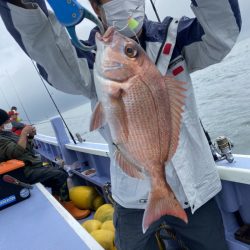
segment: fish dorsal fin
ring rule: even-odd
[[[171,118],[171,131],[170,146],[169,150],[168,159],[171,159],[175,153],[177,149],[179,140],[181,124],[182,117],[182,113],[184,112],[185,99],[186,97],[185,93],[187,90],[185,87],[187,83],[183,82],[177,80],[172,77],[166,76],[165,78],[165,82],[167,86],[168,90],[170,106]]]
[[[131,177],[132,177],[139,179],[143,179],[143,175],[142,174],[139,170],[138,168],[128,161],[125,158],[121,153],[119,150],[116,150],[115,154],[115,158],[114,156],[116,162],[121,168],[125,173]]]
[[[92,114],[90,124],[90,131],[93,131],[100,128],[101,127],[106,124],[105,117],[103,107],[101,103],[99,102],[98,102],[95,107]]]

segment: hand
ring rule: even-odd
[[[26,136],[24,137],[30,136],[34,136],[36,133],[36,131],[35,127],[34,127],[30,125],[27,125],[22,129],[21,136]]]
[[[34,136],[36,132],[36,129],[30,125],[27,125],[23,128],[18,141],[17,144],[23,148],[26,149],[28,143],[28,139],[33,139]]]
[[[33,138],[36,134],[36,128],[32,126],[32,132],[28,135]]]

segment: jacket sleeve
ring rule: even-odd
[[[73,46],[65,28],[57,21],[53,13],[47,10],[46,6],[43,0],[36,0],[37,3],[33,4],[33,8],[29,9],[22,8],[14,5],[2,0],[0,0],[0,13],[7,29],[27,55],[36,62],[41,75],[54,87],[57,89],[70,94],[84,95],[90,99],[93,93],[92,78],[92,74],[89,65],[89,61],[86,55],[82,55],[82,59],[78,57],[75,47]]]
[[[200,69],[202,69],[210,65],[221,61],[230,51],[234,45],[240,32],[241,26],[241,18],[238,0],[192,0],[191,7],[196,17],[192,19],[183,17],[180,21],[178,29],[176,44],[184,57],[190,73]]]
[[[11,141],[4,139],[0,139],[0,145],[1,159],[4,159],[4,161],[13,159],[17,159],[21,157],[26,151],[27,150],[22,148],[22,147],[15,143]]]

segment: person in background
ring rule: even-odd
[[[12,106],[11,109],[11,111],[15,111],[13,112],[17,114],[16,120],[17,122],[21,122],[22,120],[19,116],[18,118],[19,113],[17,111],[17,107],[16,106]]]
[[[12,110],[8,112],[8,116],[9,115],[12,126],[12,132],[19,136],[20,136],[21,133],[23,128],[25,127],[25,124],[19,121],[22,119],[19,119],[18,114],[19,114],[16,110],[12,109]]]
[[[17,113],[17,107],[16,106],[12,106],[11,109],[11,111],[16,111]]]
[[[104,27],[113,26],[127,37],[136,38],[151,59],[163,75],[170,75],[176,79],[187,83],[187,97],[185,103],[178,149],[166,169],[166,178],[177,199],[187,213],[188,219],[188,225],[174,217],[164,216],[156,222],[143,234],[142,229],[142,219],[150,188],[150,183],[147,178],[138,180],[127,175],[121,170],[112,157],[116,149],[112,142],[108,126],[103,127],[102,134],[108,142],[111,159],[110,167],[112,190],[112,196],[116,203],[114,217],[114,223],[116,231],[115,242],[118,250],[158,250],[157,242],[154,236],[160,225],[165,223],[175,230],[178,238],[182,239],[188,249],[195,250],[228,250],[226,243],[221,215],[214,197],[221,189],[221,182],[210,149],[199,120],[190,73],[202,69],[219,62],[230,52],[236,41],[241,29],[241,19],[238,0],[191,0],[191,6],[196,18],[175,18],[168,16],[161,22],[153,22],[145,17],[145,0],[89,0],[93,9],[103,23]],[[66,30],[56,19],[53,13],[47,9],[45,1],[41,0],[31,1],[26,5],[20,0],[0,0],[0,13],[7,29],[27,55],[37,62],[37,66],[41,74],[53,87],[67,93],[86,96],[92,101],[93,107],[97,100],[93,78],[93,68],[95,60],[95,53],[82,51],[73,46]],[[95,45],[95,34],[99,31],[97,27],[92,30],[88,39],[84,44]],[[171,1],[163,5],[167,12],[171,12]],[[127,22],[133,18],[136,24],[132,30]]]
[[[70,200],[69,195],[67,183],[68,174],[61,168],[57,168],[50,165],[43,166],[43,163],[40,158],[33,151],[30,140],[36,133],[35,127],[28,125],[24,126],[19,136],[11,132],[12,126],[10,118],[7,112],[0,108],[0,162],[9,161],[7,160],[15,159],[23,161],[25,163],[24,170],[24,174],[26,181],[31,184],[41,182],[44,186],[52,188],[52,193],[71,214],[77,219],[81,219],[85,217],[88,212],[87,210],[83,210],[76,208]]]

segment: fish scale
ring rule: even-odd
[[[158,141],[154,139],[158,137],[158,133],[157,129],[151,129],[157,126],[155,115],[155,108],[153,104],[153,99],[148,90],[148,88],[145,88],[141,83],[138,87],[134,85],[127,93],[128,98],[124,97],[123,100],[126,103],[132,103],[129,99],[133,98],[133,105],[124,105],[128,107],[125,111],[127,114],[129,122],[130,121],[128,125],[129,137],[127,141],[130,145],[129,147],[130,151],[134,151],[139,158],[145,159],[147,154],[149,154],[154,151],[152,151],[152,144],[154,143],[153,148],[159,147]],[[144,145],[144,150],[142,151],[139,149]],[[133,138],[137,142],[135,145],[133,142]],[[138,95],[138,90],[142,94]],[[149,100],[146,103],[145,100]],[[131,97],[129,96],[131,92]]]
[[[178,217],[187,223],[187,216],[167,182],[165,174],[165,167],[172,158],[177,150],[179,139],[182,116],[185,99],[185,83],[178,81],[172,77],[162,75],[140,46],[134,41],[121,35],[112,28],[109,28],[103,36],[99,35],[96,36],[97,51],[96,60],[94,67],[94,79],[98,98],[98,102],[92,116],[90,128],[91,131],[97,129],[106,124],[109,126],[111,134],[112,140],[116,146],[116,151],[114,155],[117,167],[119,167],[128,175],[135,178],[144,178],[146,175],[150,177],[151,189],[149,194],[146,208],[144,213],[142,227],[144,233],[150,225],[164,215],[169,215]]]

